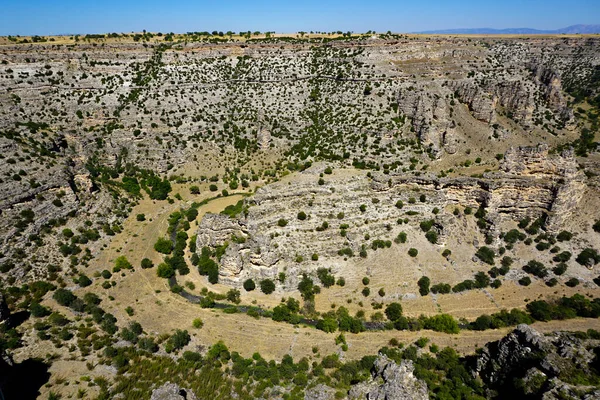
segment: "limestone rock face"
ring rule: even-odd
[[[454,122],[450,120],[450,113],[449,106],[445,99],[432,93],[441,89],[438,87],[432,87],[424,86],[417,91],[410,88],[406,90],[400,90],[397,96],[399,107],[403,114],[409,117],[412,122],[412,126],[422,144],[426,147],[431,147],[435,155],[438,156],[444,145],[450,141],[450,136],[448,132],[454,128]]]
[[[495,109],[499,99],[493,94],[485,91],[481,88],[468,81],[463,82],[455,82],[453,86],[461,101],[467,104],[474,118],[484,122],[491,123],[495,122],[496,118],[496,113]]]
[[[424,400],[429,398],[426,383],[419,380],[413,375],[414,368],[411,361],[403,360],[400,365],[391,360],[384,355],[379,355],[374,364],[372,372],[372,379],[368,382],[356,385],[350,389],[349,396],[350,399],[382,400]]]
[[[228,246],[220,261],[220,276],[225,282],[239,286],[247,278],[276,278],[280,272],[285,272],[287,278],[284,286],[295,290],[299,272],[315,272],[320,266],[335,270],[342,267],[339,251],[343,249],[357,256],[363,249],[366,234],[371,238],[396,237],[400,231],[412,228],[397,223],[398,217],[405,217],[407,212],[428,215],[434,206],[441,210],[458,206],[476,208],[483,206],[487,212],[486,218],[491,224],[489,233],[497,238],[501,231],[495,227],[505,222],[518,220],[527,217],[534,219],[547,214],[546,228],[551,232],[559,232],[571,216],[586,189],[584,174],[577,169],[577,164],[570,151],[559,155],[549,155],[547,146],[516,148],[508,151],[499,172],[486,174],[481,178],[441,178],[424,174],[419,176],[375,173],[371,176],[351,170],[342,170],[326,177],[325,185],[318,185],[319,174],[326,168],[323,164],[316,165],[302,172],[291,182],[277,182],[258,189],[254,195],[245,200],[249,207],[247,215],[241,215],[234,219],[224,215],[206,215],[199,224],[197,247],[221,245],[228,241]],[[449,233],[446,227],[453,225],[453,216],[443,213],[434,216],[434,228],[438,235],[438,243],[444,243]],[[318,262],[300,262],[311,260],[313,254],[318,254]],[[297,219],[300,211],[305,211],[306,220]],[[426,202],[414,201],[422,195],[426,196]],[[279,226],[280,219],[286,221],[285,226]],[[402,210],[395,206],[399,202],[403,203]],[[422,234],[417,224],[416,230]]]
[[[197,398],[193,392],[188,389],[182,389],[177,385],[171,382],[167,382],[162,386],[158,388],[153,390],[151,396],[151,400],[197,400]]]
[[[319,384],[312,388],[308,389],[305,393],[304,400],[331,400],[335,399],[335,390],[329,387],[322,384]]]
[[[592,390],[588,387],[578,391],[576,386],[563,382],[557,377],[574,369],[588,371],[595,358],[593,351],[588,350],[582,341],[567,333],[557,333],[551,336],[545,336],[529,326],[524,324],[518,326],[515,330],[497,342],[489,343],[476,358],[474,365],[473,373],[481,378],[485,384],[489,386],[492,394],[495,389],[500,393],[505,393],[517,381],[520,392],[548,400],[563,398],[565,393],[578,394],[573,398],[596,398],[600,392]],[[582,392],[587,394],[582,397]]]

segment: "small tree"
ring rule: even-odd
[[[401,304],[399,303],[393,302],[395,303],[391,303],[385,308],[385,313],[387,317],[390,321],[395,321],[399,320],[402,316],[403,309],[402,308]]]
[[[430,280],[427,276],[423,276],[418,280],[419,292],[421,296],[425,296],[429,294],[430,288]]]
[[[253,291],[256,287],[256,286],[255,282],[251,279],[247,279],[243,284],[244,289],[247,291]]]
[[[267,295],[272,293],[275,289],[275,284],[272,280],[268,279],[265,279],[260,282],[261,291]]]
[[[157,269],[157,276],[159,277],[168,279],[175,275],[175,271],[173,269],[170,264],[164,263],[160,263]]]
[[[131,269],[132,267],[131,263],[129,262],[125,256],[119,256],[115,261],[115,268],[119,269]]]
[[[157,241],[154,245],[154,249],[158,252],[164,254],[170,254],[172,250],[172,243],[169,239],[161,237],[159,237]]]
[[[80,274],[79,278],[77,282],[80,287],[86,287],[92,284],[92,280],[84,274]]]
[[[147,258],[143,258],[141,262],[141,267],[144,269],[148,269],[153,267],[154,266],[153,262],[149,259]]]

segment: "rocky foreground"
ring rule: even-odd
[[[515,330],[499,341],[487,344],[476,356],[469,357],[468,362],[471,366],[470,373],[485,385],[489,398],[531,398],[547,400],[556,400],[568,398],[589,400],[600,399],[600,390],[596,384],[583,382],[579,384],[569,383],[578,373],[581,377],[600,371],[600,339],[582,340],[569,333],[556,333],[546,337],[527,325],[519,325]],[[363,399],[372,400],[423,400],[429,398],[426,382],[415,377],[413,363],[409,360],[404,360],[398,363],[381,353],[374,362],[369,380],[353,386],[344,398],[355,400]],[[194,394],[173,384],[169,383],[153,391],[151,400],[165,400],[196,399]],[[336,398],[335,391],[324,385],[318,385],[306,391],[305,400],[332,400]]]

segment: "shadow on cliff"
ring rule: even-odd
[[[5,400],[13,400],[17,399],[21,400],[36,399],[40,393],[39,389],[49,381],[50,375],[48,371],[49,365],[40,360],[34,359],[29,359],[10,367],[4,365],[0,367],[0,387],[2,391],[0,399],[3,393]]]

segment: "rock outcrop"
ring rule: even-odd
[[[411,361],[407,360],[403,360],[399,365],[384,355],[379,355],[374,364],[372,372],[372,378],[370,381],[353,386],[349,393],[349,399],[382,400],[425,400],[429,398],[426,383],[417,379],[413,374],[414,368]]]
[[[404,220],[407,214],[428,215],[434,207],[440,210],[452,210],[456,207],[484,208],[490,225],[488,233],[497,238],[500,232],[497,226],[527,217],[534,219],[546,214],[546,229],[553,234],[560,231],[571,216],[586,189],[585,176],[578,168],[572,153],[568,151],[560,155],[549,155],[547,145],[535,147],[515,148],[508,151],[499,172],[489,173],[480,178],[440,178],[430,175],[412,175],[373,173],[371,177],[348,170],[343,170],[327,176],[327,184],[318,185],[319,175],[324,169],[325,165],[316,165],[299,174],[292,182],[279,182],[262,187],[246,201],[248,212],[233,219],[223,215],[206,215],[198,227],[197,247],[216,247],[227,242],[228,246],[220,261],[220,276],[224,282],[239,286],[248,278],[276,278],[281,271],[287,275],[286,287],[296,288],[298,273],[323,267],[335,268],[343,248],[349,254],[357,254],[372,245],[364,239],[392,240],[401,231],[421,233],[417,220],[398,225],[398,219]],[[438,243],[444,243],[449,227],[456,223],[455,218],[447,211],[434,215],[434,227],[438,236]],[[298,260],[309,260],[316,253],[320,261],[302,265]],[[306,219],[297,218],[300,211],[305,211]],[[425,201],[414,201],[423,195]]]
[[[564,395],[572,395],[576,398],[595,399],[600,398],[600,390],[589,385],[575,383],[584,381],[586,376],[600,365],[599,355],[588,349],[594,346],[568,333],[559,333],[549,336],[545,336],[524,323],[498,342],[489,343],[475,358],[473,371],[489,388],[489,397],[513,395],[517,396],[530,395],[547,400],[565,398]],[[561,379],[569,379],[575,371],[579,371],[579,378],[567,383]]]
[[[151,400],[197,400],[197,398],[193,392],[188,389],[184,389],[173,383],[168,382],[161,386],[162,387],[157,388],[152,391]]]

